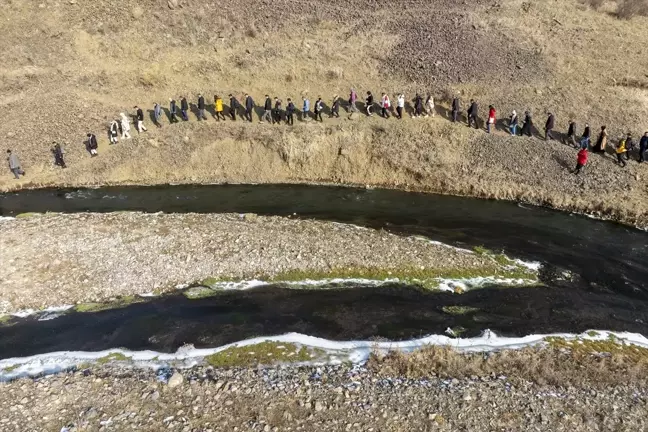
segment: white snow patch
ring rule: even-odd
[[[37,315],[42,316],[38,319],[42,321],[55,318],[65,312],[74,307],[74,305],[62,305],[60,306],[53,306],[43,309],[38,310],[32,309],[24,309],[14,312],[8,314],[19,318],[25,318],[33,315]]]
[[[357,363],[365,363],[372,351],[385,353],[391,350],[409,352],[428,345],[449,346],[461,352],[487,352],[508,349],[519,349],[545,343],[546,337],[558,337],[570,340],[593,340],[597,341],[615,339],[621,343],[648,348],[648,338],[636,333],[600,331],[588,331],[581,334],[561,333],[515,337],[501,337],[486,329],[481,336],[473,338],[452,338],[442,335],[432,335],[418,339],[396,342],[357,341],[338,342],[296,333],[290,333],[278,336],[254,338],[215,348],[197,349],[190,345],[182,347],[175,353],[161,353],[153,351],[132,351],[121,349],[113,349],[96,352],[66,351],[0,360],[0,382],[22,377],[56,373],[67,370],[79,364],[99,359],[117,353],[130,358],[130,366],[157,369],[173,362],[175,367],[188,368],[200,363],[204,357],[227,349],[234,346],[243,347],[257,344],[268,341],[280,343],[291,343],[311,348],[317,348],[325,351],[329,356],[331,363],[340,363],[346,361]]]
[[[14,220],[15,218],[16,217],[0,216],[0,222]]]

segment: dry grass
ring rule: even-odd
[[[443,377],[490,377],[503,375],[510,379],[532,381],[542,385],[604,386],[621,383],[636,384],[645,383],[648,375],[648,349],[622,344],[617,341],[595,341],[585,340],[570,342],[560,339],[549,340],[549,346],[516,350],[506,350],[488,354],[480,353],[461,353],[449,347],[429,346],[408,354],[398,351],[393,351],[385,355],[373,353],[368,363],[369,367],[376,372],[388,376],[404,376],[412,378],[428,377],[432,375]]]

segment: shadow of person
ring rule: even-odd
[[[255,116],[256,114],[256,118],[258,121],[262,121],[265,111],[265,107],[261,105],[256,104],[254,107],[253,112]],[[251,120],[254,121],[254,118]]]
[[[168,121],[171,122],[172,117],[169,108],[163,107],[162,110]]]
[[[509,119],[500,118],[496,120],[495,125],[495,130],[503,131],[510,134],[510,130],[508,125],[509,121]]]
[[[190,103],[189,104],[189,112],[191,112],[198,120],[202,120],[200,117],[199,110],[196,104],[192,102]]]

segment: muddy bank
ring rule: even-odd
[[[0,403],[7,408],[0,422],[4,431],[22,431],[26,429],[59,430],[66,425],[73,431],[108,429],[133,429],[141,431],[178,430],[239,430],[272,431],[352,430],[357,431],[393,430],[484,430],[484,424],[495,430],[524,430],[528,431],[561,430],[581,431],[626,429],[645,430],[646,393],[644,389],[630,385],[612,385],[603,388],[550,386],[510,380],[511,370],[480,378],[461,377],[442,379],[434,376],[424,380],[409,380],[402,377],[384,377],[363,368],[350,368],[342,366],[258,369],[194,369],[175,374],[167,384],[159,381],[153,373],[132,371],[118,367],[105,366],[96,369],[47,377],[33,381],[24,379],[0,385]]]
[[[503,266],[492,257],[470,253],[412,237],[402,237],[382,231],[335,223],[262,216],[230,214],[223,215],[112,213],[111,214],[27,215],[0,223],[0,248],[3,252],[3,265],[0,271],[0,292],[4,313],[26,308],[40,308],[56,305],[103,301],[118,297],[173,290],[177,285],[205,281],[249,279],[282,280],[334,277],[391,277],[402,277],[404,272],[421,277],[504,274]]]

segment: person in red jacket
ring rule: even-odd
[[[579,174],[580,173],[582,168],[586,165],[588,158],[588,150],[585,148],[581,148],[577,155],[577,164],[575,169],[573,173],[575,174]]]
[[[488,120],[486,125],[487,133],[491,133],[491,127],[494,127],[496,120],[496,112],[495,108],[491,105],[489,107],[489,111]]]

